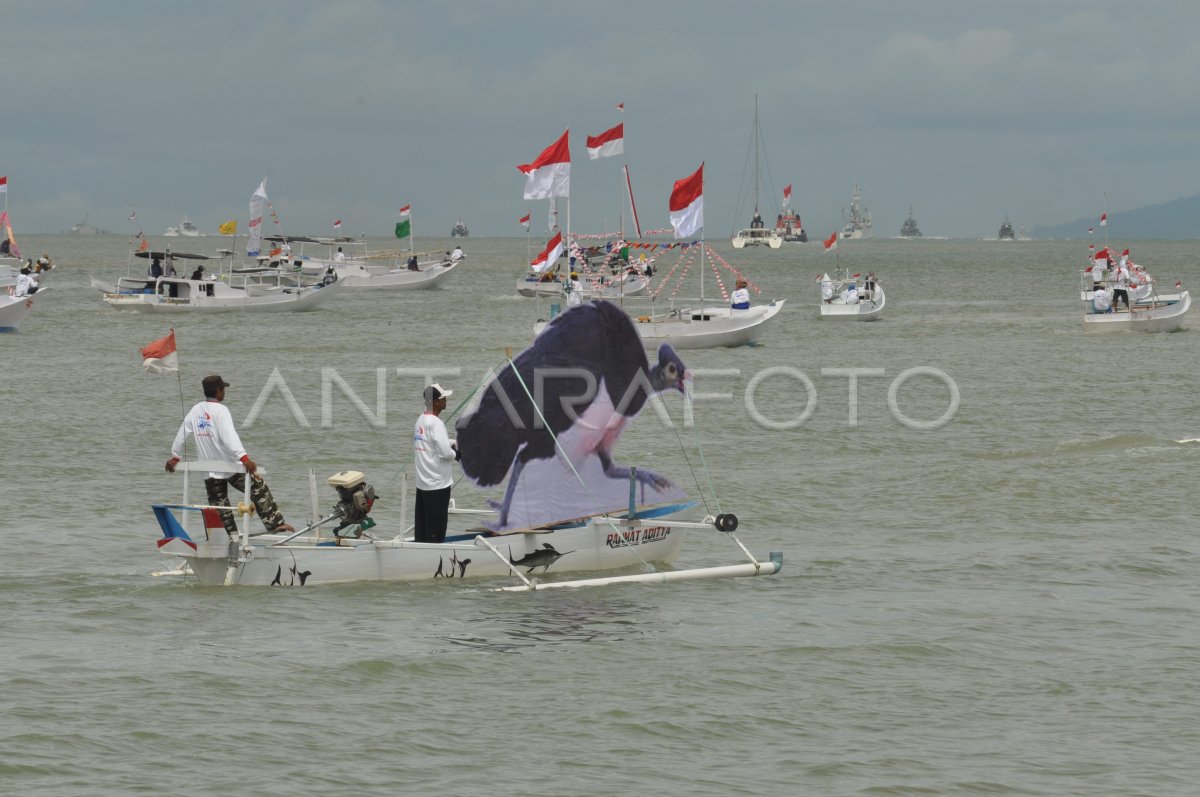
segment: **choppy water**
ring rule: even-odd
[[[815,318],[815,274],[835,261],[816,246],[726,254],[788,307],[759,347],[686,353],[701,393],[696,426],[671,430],[645,412],[619,441],[619,458],[670,473],[697,495],[708,485],[695,444],[699,439],[721,509],[739,514],[742,540],[757,553],[784,550],[786,567],[778,577],[503,596],[443,583],[302,589],[204,589],[148,575],[159,567],[150,501],[174,498],[178,483],[161,472],[182,406],[175,377],[142,374],[138,348],[176,327],[187,405],[198,398],[200,376],[215,370],[232,383],[227,400],[290,519],[307,515],[307,466],[323,477],[348,466],[364,470],[385,497],[376,514],[385,525],[399,510],[387,501],[406,460],[422,376],[397,376],[396,368],[459,368],[436,379],[467,390],[528,340],[537,305],[513,292],[526,241],[467,239],[468,266],[439,292],[339,298],[329,311],[292,315],[162,319],[115,312],[103,304],[87,278],[124,273],[123,237],[23,236],[28,252],[49,251],[60,264],[42,304],[18,334],[0,336],[5,555],[0,563],[0,793],[19,795],[731,794],[920,794],[1179,795],[1195,793],[1200,636],[1193,486],[1200,445],[1174,442],[1199,435],[1197,318],[1177,335],[1085,335],[1076,298],[1079,242],[845,241],[835,255],[853,271],[877,271],[889,294],[889,315],[880,323],[835,325]],[[1192,243],[1140,243],[1133,253],[1155,273],[1197,288]],[[386,416],[373,426],[336,387],[323,425],[322,368],[341,377],[376,412],[376,369],[383,368]],[[962,403],[941,429],[911,429],[888,408],[888,387],[908,368],[935,368],[947,378],[915,377],[897,386],[896,405],[905,418],[928,422],[947,411],[952,380]],[[752,392],[757,413],[782,425],[807,406],[798,371],[811,379],[817,401],[808,420],[793,429],[766,429],[746,406],[747,387],[767,368],[777,369]],[[693,537],[680,564],[732,564],[737,552],[718,535]],[[309,425],[300,426],[276,393],[248,429],[244,419],[276,367]],[[857,425],[851,425],[847,378],[837,368],[883,369],[858,378]],[[461,484],[460,499],[482,498]]]

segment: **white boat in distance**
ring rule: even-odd
[[[756,94],[754,119],[752,133],[754,148],[754,211],[750,226],[737,231],[731,238],[732,248],[741,249],[747,246],[767,246],[772,249],[780,249],[784,240],[783,230],[775,227],[767,228],[759,210],[760,175],[759,170],[759,147],[761,135],[759,127],[757,99]]]
[[[168,227],[164,234],[165,237],[200,237],[203,235],[195,225],[190,220],[186,214],[185,214],[179,225]]]
[[[268,237],[268,241],[277,246],[269,257],[259,259],[286,272],[298,273],[305,283],[324,282],[331,272],[347,290],[420,290],[438,286],[463,262],[462,258],[455,260],[440,252],[418,253],[396,251],[372,252],[367,250],[365,240],[350,238],[295,237]],[[408,265],[408,258],[418,257],[415,267]],[[288,247],[286,254],[279,249],[286,243]],[[292,244],[299,244],[299,251],[291,249]],[[336,259],[340,249],[344,259]]]
[[[861,275],[848,276],[839,271],[832,280],[826,272],[818,278],[821,284],[820,318],[824,319],[854,321],[874,321],[882,317],[886,303],[885,291],[877,280],[865,281],[861,279]],[[857,302],[848,302],[846,290],[850,285],[854,285]],[[827,300],[824,295],[827,290],[831,293]],[[860,284],[863,286],[861,291],[857,289]]]
[[[280,275],[238,274],[229,269],[219,269],[201,279],[179,276],[126,276],[119,279],[112,290],[103,294],[104,301],[114,308],[154,313],[204,312],[286,312],[318,310],[338,292],[338,284],[298,287]],[[156,259],[169,265],[176,261],[206,261],[212,259],[205,255],[149,251],[136,253],[136,257]],[[232,253],[225,249],[218,258],[232,257]],[[93,285],[102,288],[109,287],[93,279]]]

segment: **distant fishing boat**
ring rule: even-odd
[[[909,215],[903,224],[900,233],[900,237],[905,238],[915,238],[922,237],[922,233],[919,228],[915,220],[912,206],[910,205]]]

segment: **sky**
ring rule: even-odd
[[[1018,228],[1060,223],[1200,194],[1200,4],[1189,2],[903,0],[870,2],[593,1],[313,2],[74,2],[7,0],[4,15],[6,63],[0,173],[9,177],[8,209],[18,233],[57,233],[82,220],[117,234],[159,234],[186,215],[205,232],[232,218],[245,230],[250,195],[262,180],[286,234],[328,236],[339,218],[343,234],[388,236],[401,206],[410,203],[415,236],[444,238],[460,217],[475,236],[525,236],[517,219],[532,212],[534,237],[546,237],[549,202],[522,199],[524,178],[517,170],[569,128],[572,159],[570,230],[582,234],[631,229],[622,198],[621,165],[628,163],[643,230],[667,227],[670,187],[705,163],[705,236],[719,239],[748,224],[754,205],[753,131],[756,95],[761,138],[759,207],[773,219],[786,184],[809,233],[824,236],[840,226],[857,180],[879,236],[897,235],[910,207],[926,236],[993,237],[1006,214]],[[623,121],[625,156],[588,161],[583,141]]]

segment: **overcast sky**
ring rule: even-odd
[[[131,204],[147,234],[160,234],[186,214],[205,232],[234,217],[245,230],[250,195],[264,176],[271,200],[288,234],[329,234],[336,218],[348,234],[389,235],[400,206],[411,202],[415,235],[444,237],[460,216],[476,236],[523,235],[516,219],[532,210],[535,237],[545,234],[547,203],[522,200],[523,177],[517,170],[569,128],[572,154],[571,229],[579,233],[614,230],[620,210],[620,157],[588,161],[583,139],[625,121],[626,151],[643,228],[665,227],[671,184],[706,162],[706,236],[720,239],[748,222],[753,203],[752,125],[756,92],[763,140],[761,207],[773,219],[786,183],[810,233],[826,235],[839,225],[857,179],[880,236],[896,235],[911,205],[926,235],[993,236],[1006,213],[1016,226],[1055,224],[1200,193],[1200,2],[897,0],[893,2],[559,2],[451,0],[444,2],[170,2],[10,0],[4,4],[5,80],[0,173],[9,176],[8,205],[18,233],[65,231],[85,216],[97,227],[128,235]]]

